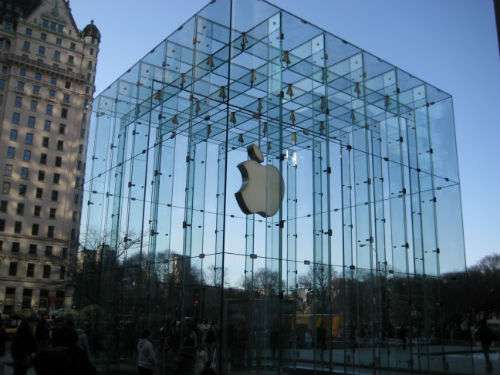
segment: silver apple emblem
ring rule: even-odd
[[[263,154],[257,145],[253,144],[247,147],[247,150],[250,160],[240,163],[238,167],[243,179],[241,189],[234,194],[241,210],[247,215],[256,213],[265,218],[273,216],[280,208],[284,193],[284,181],[278,169],[271,165],[260,165],[264,160]]]

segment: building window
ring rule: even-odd
[[[22,92],[24,91],[25,82],[23,81],[18,81],[17,83],[16,90]]]
[[[54,89],[49,89],[49,95],[52,99],[53,98],[56,96],[56,90]]]
[[[57,145],[57,150],[59,151],[63,151],[64,149],[64,141],[60,140],[58,140]]]
[[[65,277],[66,270],[64,266],[61,266],[60,269],[60,273],[59,277],[62,281],[63,279],[64,281]]]
[[[58,173],[54,173],[53,178],[53,183],[55,184],[59,184],[60,182],[60,174]]]
[[[26,69],[25,67],[20,67],[19,70],[20,77],[21,76],[25,77],[26,75]]]
[[[5,221],[4,219],[0,219],[0,232],[6,231],[5,230]]]
[[[58,200],[58,191],[54,190],[51,193],[51,200],[55,202],[59,201]]]
[[[40,292],[39,307],[42,309],[47,309],[49,306],[49,295],[48,290],[44,289],[41,289]]]
[[[77,45],[73,42],[70,43],[70,48],[71,50],[75,50],[76,46]]]
[[[31,128],[36,128],[36,117],[33,116],[29,116],[28,121],[28,127]]]
[[[72,220],[73,222],[77,222],[78,218],[78,211],[73,211],[72,214]]]
[[[55,161],[55,166],[57,167],[61,167],[62,165],[62,158],[60,156],[56,156]]]
[[[51,219],[55,219],[56,217],[56,208],[50,208],[49,217]]]
[[[35,264],[31,263],[28,263],[26,277],[30,278],[34,277],[34,274]]]
[[[60,51],[55,50],[53,56],[53,60],[59,62],[60,60],[61,55]]]
[[[10,159],[14,159],[15,157],[16,152],[16,148],[11,146],[8,146],[7,151],[7,158]]]
[[[18,133],[16,129],[10,129],[9,138],[12,141],[16,141],[17,139],[17,135]]]
[[[94,49],[92,48],[91,47],[89,51],[90,55],[92,55],[93,57],[94,53]]]
[[[20,251],[20,243],[18,242],[12,242],[11,248],[11,252],[14,253],[19,253]]]
[[[74,65],[74,56],[70,55],[68,57],[68,64],[70,65]],[[67,86],[66,88],[68,88]]]
[[[71,87],[71,81],[66,81],[65,83],[65,87],[66,89],[70,89]]]
[[[41,170],[39,170],[38,175],[38,181],[39,181],[43,182],[45,179],[45,171]]]
[[[53,86],[56,86],[57,84],[57,78],[55,76],[51,76],[50,80],[50,84]]]
[[[40,72],[36,72],[35,75],[35,80],[40,81],[42,80],[42,73]]]
[[[51,246],[46,246],[45,249],[45,256],[52,256],[53,254],[53,247]]]
[[[58,37],[56,39],[56,43],[58,46],[62,46],[62,38]]]
[[[68,94],[64,94],[63,100],[65,104],[70,104],[70,95]]]
[[[61,256],[64,260],[65,259],[67,258],[67,254],[68,250],[67,248],[62,248]]]
[[[9,195],[10,193],[11,183],[9,182],[3,182],[2,187],[2,194],[5,195]]]
[[[38,199],[42,199],[43,197],[43,189],[41,188],[36,188],[36,198]]]
[[[37,255],[37,245],[35,244],[30,244],[29,247],[29,254],[32,255]]]
[[[27,189],[27,185],[23,184],[20,184],[18,190],[18,194],[21,196],[25,196],[26,194]]]
[[[31,289],[26,289],[26,287],[23,291],[22,308],[25,309],[29,309],[32,307],[31,303],[33,290]]]
[[[30,161],[31,159],[31,151],[26,149],[23,152],[23,161]]]
[[[12,164],[5,164],[4,169],[4,176],[9,177],[11,177],[12,176],[13,166]]]
[[[38,54],[41,56],[44,56],[45,54],[45,47],[43,46],[39,46],[38,50]]]
[[[14,231],[16,234],[20,234],[22,231],[22,222],[16,221],[15,220],[14,227]]]
[[[42,140],[42,147],[48,148],[49,146],[49,137],[43,137]]]
[[[0,79],[0,90],[4,90],[5,86],[5,81],[4,79]]]
[[[39,95],[40,93],[41,86],[39,85],[33,85],[32,87],[33,95]]]
[[[16,96],[15,99],[15,107],[18,108],[22,108],[22,104],[23,98],[20,96]]]
[[[17,274],[17,262],[10,262],[9,267],[9,276],[16,276]]]
[[[65,292],[63,291],[57,290],[56,293],[55,307],[56,309],[60,309],[64,307]]]
[[[83,153],[83,148],[84,148],[83,144],[80,144],[78,148],[78,153],[81,154]]]
[[[30,145],[34,144],[33,143],[33,137],[34,137],[33,133],[26,133],[25,138],[25,144]]]
[[[48,238],[53,239],[54,237],[55,227],[53,226],[48,226],[47,235]]]
[[[34,212],[33,216],[36,217],[40,217],[41,211],[41,206],[35,205],[34,208]]]
[[[32,112],[36,112],[37,110],[38,105],[38,101],[36,100],[31,100],[31,103],[30,108]]]
[[[50,278],[51,269],[50,265],[44,265],[43,270],[43,278]]]
[[[53,105],[51,104],[47,104],[46,110],[46,114],[52,116],[53,114]]]
[[[24,41],[23,44],[22,50],[26,52],[29,52],[30,48],[30,42],[28,41]]]
[[[40,156],[40,164],[45,165],[47,164],[47,154],[43,153]]]
[[[29,169],[26,167],[21,167],[20,174],[21,178],[25,180],[27,180],[29,177]]]
[[[20,124],[20,120],[21,116],[20,113],[16,112],[15,111],[12,115],[12,122],[14,125],[18,125]]]
[[[51,127],[51,121],[49,120],[45,120],[44,125],[44,131],[50,131]]]
[[[92,61],[88,61],[88,63],[87,67],[89,70],[92,69],[93,65]]]
[[[26,28],[25,33],[27,36],[32,36],[32,29],[30,28]]]
[[[47,34],[45,33],[41,33],[41,39],[42,41],[46,41],[47,39]],[[49,22],[45,20],[42,22],[45,24],[45,22]],[[43,26],[45,27],[45,25]]]
[[[62,108],[61,113],[61,118],[66,119],[67,119],[68,115],[68,109],[66,108]]]
[[[3,213],[7,213],[8,209],[8,201],[4,200],[0,201],[0,212]]]
[[[24,203],[20,202],[18,202],[16,210],[16,214],[22,216],[24,215],[24,207],[25,207]]]
[[[59,127],[59,134],[64,135],[65,133],[66,125],[64,124],[60,124]]]
[[[37,236],[39,233],[39,224],[35,223],[33,224],[32,225],[32,229],[31,233],[33,236]]]

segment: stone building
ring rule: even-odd
[[[78,244],[82,193],[77,187],[82,183],[85,167],[88,120],[94,91],[95,72],[101,34],[93,22],[80,31],[72,16],[69,1],[61,0],[2,0],[0,4],[0,306],[0,312],[8,314],[26,309],[49,311],[71,306],[72,294],[70,275]]]

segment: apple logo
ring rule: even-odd
[[[264,160],[263,154],[257,145],[253,144],[246,148],[250,159],[237,165],[243,179],[241,189],[234,194],[241,210],[247,215],[256,213],[266,218],[275,215],[280,208],[284,193],[284,181],[278,169],[271,165],[260,165]]]

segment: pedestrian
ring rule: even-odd
[[[484,317],[480,322],[477,332],[481,345],[485,359],[486,363],[486,369],[488,373],[492,373],[493,367],[489,354],[491,345],[494,338],[494,334],[493,333],[487,324],[487,321]]]
[[[179,351],[178,362],[178,369],[177,373],[180,375],[194,375],[197,355],[198,345],[198,339],[195,328],[196,326],[192,320],[188,319],[184,321],[183,337]]]
[[[316,333],[316,339],[317,343],[316,348],[320,353],[320,360],[323,361],[324,359],[324,351],[326,350],[327,344],[327,331],[324,323],[323,320],[317,328]]]
[[[4,327],[3,322],[0,318],[0,375],[4,375],[4,361],[6,353],[6,343],[8,340],[8,335]]]
[[[217,340],[215,328],[213,324],[210,324],[205,337],[205,342],[208,354],[208,359],[213,362],[216,346],[216,340]]]
[[[138,356],[137,361],[138,375],[153,375],[157,366],[157,362],[155,353],[153,345],[150,340],[151,333],[148,329],[144,330],[139,339],[137,346]]]
[[[39,352],[36,357],[34,363],[37,375],[95,375],[96,371],[85,351],[78,346],[78,335],[71,321],[67,321],[54,328],[52,339],[52,346]]]
[[[47,321],[45,317],[42,317],[38,322],[35,331],[35,336],[37,347],[37,352],[47,349],[48,347],[50,336],[50,332],[49,327]]]
[[[24,318],[17,329],[17,331],[12,343],[11,350],[14,368],[14,375],[26,375],[28,370],[32,365],[33,356],[36,350],[36,341],[29,323]]]

